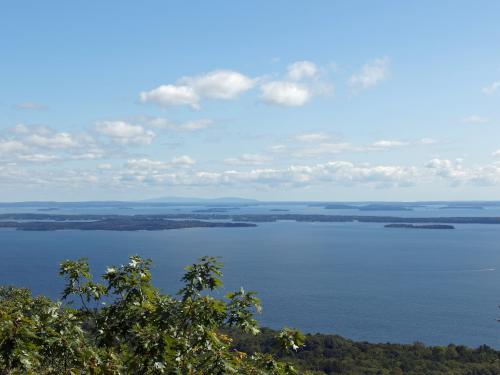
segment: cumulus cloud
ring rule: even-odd
[[[154,160],[146,158],[136,159],[131,159],[126,162],[127,169],[134,170],[142,171],[161,170],[169,169],[177,167],[189,167],[195,164],[195,160],[189,156],[185,155],[173,158],[171,161],[162,161]]]
[[[225,100],[232,99],[244,92],[250,89],[254,86],[254,80],[238,72],[229,70],[219,70],[195,77],[184,77],[181,81],[194,89],[201,97],[213,99],[221,99]]]
[[[309,61],[298,61],[289,65],[287,69],[289,79],[297,81],[305,78],[310,78],[316,76],[318,72],[318,69],[315,64]]]
[[[97,145],[95,141],[90,135],[85,133],[73,134],[66,132],[58,132],[50,128],[43,126],[27,126],[23,124],[19,124],[5,131],[4,138],[0,138],[0,160],[18,162],[47,162],[67,160],[74,160],[95,159],[104,157],[105,151]]]
[[[482,92],[487,95],[491,95],[496,93],[500,88],[500,81],[496,81],[492,83],[491,84],[484,87],[483,86]]]
[[[173,172],[161,170],[155,166],[154,168],[145,168],[131,169],[119,176],[120,180],[163,185],[216,186],[225,185],[264,186],[268,188],[293,187],[302,187],[320,184],[346,185],[348,186],[357,184],[370,185],[376,187],[399,186],[411,186],[419,172],[413,167],[378,165],[359,165],[345,161],[333,161],[325,163],[310,165],[293,165],[283,168],[258,168],[246,171],[228,170],[220,172],[212,171],[187,171]]]
[[[493,158],[494,157],[500,157],[500,149],[497,150],[492,153]]]
[[[53,149],[62,149],[73,148],[78,146],[78,142],[70,134],[65,132],[60,133],[46,134],[32,134],[26,139],[28,143],[41,147]]]
[[[452,161],[444,159],[433,159],[423,167],[411,166],[361,163],[339,160],[314,164],[293,164],[282,168],[262,167],[246,170],[239,170],[233,169],[218,171],[186,169],[182,170],[173,170],[166,167],[162,168],[162,164],[153,163],[152,167],[141,165],[136,168],[130,168],[118,174],[115,178],[128,183],[138,183],[159,186],[177,185],[184,186],[245,186],[264,187],[270,189],[275,189],[295,187],[307,187],[316,185],[329,186],[365,186],[374,188],[407,187],[419,184],[432,184],[442,180],[453,186],[459,186],[465,184],[477,186],[490,186],[500,184],[500,162],[481,166],[464,167],[461,160]]]
[[[462,119],[463,124],[464,123],[471,124],[485,124],[489,122],[489,119],[485,117],[477,115],[471,115]]]
[[[286,77],[282,80],[265,81],[264,77],[252,78],[236,71],[230,70],[215,70],[202,75],[182,77],[174,83],[164,84],[148,91],[144,91],[139,94],[140,101],[144,103],[154,103],[164,107],[185,105],[195,109],[200,109],[202,101],[206,99],[223,100],[230,100],[255,87],[257,83],[261,83],[259,86],[262,100],[268,103],[284,106],[302,106],[314,96],[328,93],[332,91],[332,85],[318,81],[319,68],[312,62],[304,60],[292,63],[287,68]]]
[[[149,91],[140,92],[140,101],[144,103],[148,102],[157,104],[164,107],[186,105],[190,106],[194,109],[199,109],[199,102],[200,98],[193,88],[185,85],[175,85],[170,84],[166,85],[162,85]]]
[[[146,130],[143,126],[131,124],[124,121],[104,121],[96,123],[95,130],[100,134],[112,140],[113,142],[124,145],[150,145],[156,134],[150,130]]]
[[[429,169],[437,176],[449,182],[453,186],[463,185],[490,186],[500,184],[500,163],[495,163],[488,165],[482,165],[469,167],[465,167],[461,159],[452,160],[435,158],[429,161],[425,166]]]
[[[260,86],[260,98],[265,102],[270,104],[288,107],[295,107],[304,105],[316,96],[327,95],[333,91],[333,86],[329,83],[319,79],[319,69],[312,61],[296,61],[287,67],[287,73],[284,79],[280,80],[264,81]]]
[[[36,168],[14,163],[0,164],[0,182],[3,186],[12,185],[39,187],[54,187],[71,189],[101,186],[122,191],[140,188],[165,188],[171,186],[202,187],[208,186],[220,188],[228,186],[235,187],[249,187],[271,189],[322,187],[331,188],[338,186],[365,186],[369,188],[402,188],[416,185],[435,184],[443,181],[453,187],[465,185],[484,186],[500,186],[500,162],[483,165],[465,166],[463,160],[433,159],[423,166],[368,163],[359,163],[343,160],[335,160],[318,163],[302,163],[279,167],[268,167],[256,166],[250,169],[234,167],[230,169],[220,170],[196,169],[193,159],[185,155],[166,161],[143,158],[130,159],[122,166],[113,166],[108,163],[97,164],[95,168],[79,169],[49,169],[50,163]],[[26,163],[40,163],[52,159],[51,154],[26,156]]]
[[[195,164],[196,163],[195,160],[191,157],[187,155],[181,155],[183,156],[174,157],[171,162],[172,165],[177,166],[191,166]]]
[[[347,142],[323,142],[318,144],[315,144],[309,147],[300,148],[293,150],[293,155],[300,158],[305,157],[327,155],[334,155],[342,153],[351,152],[365,152],[373,150],[374,148],[360,145],[355,145],[351,143]]]
[[[83,152],[71,155],[70,159],[73,160],[92,160],[101,159],[105,157],[107,152],[103,149],[97,147],[95,148],[91,148]]]
[[[378,58],[364,65],[359,72],[352,75],[349,80],[349,84],[353,90],[367,89],[375,86],[386,79],[389,73],[389,66],[390,62],[388,58]]]
[[[29,154],[25,155],[20,155],[19,158],[20,160],[30,162],[38,162],[36,163],[51,162],[56,161],[61,159],[58,156],[49,154]]]
[[[296,106],[302,106],[310,100],[312,96],[311,91],[306,86],[292,82],[282,81],[271,81],[260,86],[261,94],[261,99],[266,102],[272,104],[291,107]]]
[[[361,153],[387,151],[397,149],[404,147],[419,146],[425,146],[437,143],[437,139],[425,138],[418,140],[409,141],[395,140],[378,140],[370,144],[355,144],[348,142],[331,142],[332,136],[323,132],[318,132],[314,133],[304,133],[296,135],[292,138],[301,144],[290,147],[290,154],[297,157],[302,157],[328,155],[333,155],[350,152]]]
[[[461,169],[460,161],[453,162],[453,161],[446,159],[442,159],[436,158],[431,160],[425,165],[427,168],[435,170],[435,173],[443,177],[447,177],[451,176],[456,175],[457,171]]]
[[[28,147],[23,143],[19,141],[15,140],[0,140],[0,155],[4,156],[9,154],[13,154],[24,151],[28,150]]]
[[[201,99],[216,99],[227,100],[235,98],[244,92],[252,88],[256,81],[238,72],[229,70],[216,70],[203,75],[191,77],[183,77],[175,84],[170,84],[162,85],[150,91],[145,91],[140,93],[140,100],[143,102],[151,102],[165,107],[172,106],[187,105],[195,109],[199,109]]]

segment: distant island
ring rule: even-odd
[[[175,229],[196,228],[202,227],[209,228],[214,228],[225,227],[229,228],[244,227],[254,227],[257,225],[252,223],[232,222],[215,222],[195,220],[171,220],[154,217],[116,215],[115,217],[103,218],[94,220],[89,218],[85,219],[84,215],[77,218],[59,221],[52,220],[38,221],[0,221],[0,228],[10,228],[25,231],[45,231],[68,230],[97,230],[120,231],[132,231],[145,230],[150,231]]]
[[[413,211],[413,209],[405,206],[400,205],[378,204],[370,204],[368,205],[360,206],[359,209],[361,211]]]
[[[388,224],[383,227],[388,228],[399,228],[420,229],[439,229],[444,230],[455,229],[454,225],[436,224],[419,225],[411,224],[405,224],[399,223],[401,224]]]
[[[463,206],[457,205],[455,206],[444,206],[439,208],[440,210],[455,209],[459,209],[476,210],[481,210],[486,209],[482,206],[477,206],[473,205]]]
[[[405,205],[397,204],[385,204],[387,203],[379,204],[369,204],[359,205],[345,204],[335,203],[333,204],[327,204],[322,208],[326,209],[347,210],[348,209],[363,211],[413,211],[413,209]]]
[[[448,228],[435,227],[444,224],[479,224],[500,225],[500,217],[408,217],[386,216],[338,215],[292,214],[240,214],[218,213],[185,213],[134,215],[107,215],[75,214],[71,215],[43,213],[9,213],[0,215],[0,228],[14,228],[20,230],[58,230],[69,229],[92,230],[119,230],[123,231],[144,230],[156,230],[175,229],[195,227],[255,227],[257,223],[265,223],[282,221],[340,223],[356,222],[365,223],[384,223],[392,226],[398,225],[421,224],[415,227],[427,229],[452,229]],[[402,228],[408,226],[398,226]]]
[[[322,207],[325,209],[335,209],[339,210],[350,209],[356,209],[356,210],[360,208],[360,206],[351,205],[347,204],[329,204]]]

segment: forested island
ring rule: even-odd
[[[127,216],[117,216],[119,217],[106,218],[94,220],[92,219],[80,218],[72,220],[57,220],[52,221],[48,220],[42,221],[0,221],[0,228],[12,228],[25,231],[44,231],[67,230],[101,230],[124,231],[132,231],[145,230],[150,231],[191,228],[206,227],[211,228],[226,227],[230,228],[241,227],[254,227],[257,225],[252,223],[230,222],[213,222],[197,220],[171,220],[153,217],[154,218]]]
[[[447,205],[449,206],[440,207],[439,209],[443,210],[456,209],[475,210],[484,210],[485,208],[486,207],[473,205],[462,206],[458,205],[454,206],[451,206]]]
[[[324,206],[325,209],[331,209],[342,210],[349,209],[363,211],[413,211],[413,208],[408,207],[403,205],[395,204],[367,204],[361,205],[339,204],[329,204]]]
[[[388,228],[397,228],[418,229],[431,229],[446,230],[455,229],[455,227],[451,225],[437,224],[420,225],[410,224],[406,224],[402,223],[400,224],[388,224],[383,227]]]
[[[186,213],[139,215],[64,215],[44,213],[14,213],[10,214],[0,214],[0,228],[13,228],[21,230],[58,230],[69,229],[92,230],[117,230],[122,231],[145,230],[155,230],[176,229],[198,227],[255,227],[257,223],[276,222],[280,221],[344,223],[351,222],[389,224],[393,229],[395,224],[421,224],[415,228],[432,229],[454,229],[449,227],[454,224],[483,224],[500,225],[500,217],[408,217],[386,216],[338,215],[282,214],[250,214],[206,213]],[[404,225],[399,228],[413,227]]]

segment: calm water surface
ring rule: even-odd
[[[203,228],[150,232],[74,231],[42,232],[0,231],[0,284],[13,284],[32,288],[35,292],[57,297],[63,285],[57,275],[58,263],[63,259],[85,256],[91,260],[96,275],[102,273],[106,265],[126,262],[128,255],[137,254],[154,259],[154,276],[157,284],[167,293],[178,290],[183,267],[203,255],[221,255],[225,264],[224,281],[227,290],[243,287],[259,292],[265,308],[260,318],[263,325],[278,328],[285,325],[299,328],[307,332],[336,333],[356,340],[404,342],[421,341],[428,344],[447,344],[451,342],[475,346],[485,343],[500,349],[500,324],[495,321],[500,315],[497,307],[500,303],[500,226],[458,225],[455,231],[388,229],[379,224],[341,223],[309,223],[279,222],[259,224],[257,228]],[[445,216],[459,216],[454,212]]]

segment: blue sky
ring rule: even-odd
[[[140,199],[166,195],[210,197],[237,196],[275,200],[393,200],[500,199],[500,26],[498,1],[378,1],[254,1],[250,2],[206,1],[167,2],[163,1],[17,1],[3,3],[0,9],[0,190],[3,201],[36,200]]]

